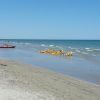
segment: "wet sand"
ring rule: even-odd
[[[8,60],[0,60],[0,100],[99,100],[100,98],[100,86],[95,85],[84,81],[80,80],[67,76],[62,75],[62,74],[46,70],[47,69],[42,69],[38,67],[25,64],[14,61]]]

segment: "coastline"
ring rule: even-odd
[[[16,100],[99,100],[100,96],[100,86],[93,84],[77,79],[73,78],[69,76],[65,76],[59,73],[54,72],[44,69],[26,64],[25,64],[10,60],[2,60],[0,59],[0,95],[0,99],[3,100],[7,100],[11,99]]]

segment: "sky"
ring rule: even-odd
[[[0,39],[100,39],[100,0],[0,0]]]

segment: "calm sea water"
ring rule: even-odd
[[[12,59],[20,61],[31,64],[38,66],[42,68],[45,68],[68,75],[84,80],[95,83],[100,84],[100,40],[17,40],[14,39],[10,40],[0,40],[0,44],[1,44],[9,42],[9,44],[17,45],[15,49],[0,49],[0,58],[7,59]],[[58,56],[44,55],[39,53],[40,50],[46,49],[48,48],[56,49],[58,50],[62,49],[68,51],[73,51],[74,53],[73,57],[69,58],[61,57],[63,56]]]

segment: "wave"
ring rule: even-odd
[[[76,53],[80,54],[84,54],[85,55],[89,54],[89,53],[79,49],[74,50],[76,51]]]
[[[94,49],[92,50],[99,51],[100,51],[100,49]]]
[[[45,44],[41,44],[41,46],[46,47],[46,45]]]
[[[75,50],[77,48],[73,48],[69,46],[68,48],[70,49],[74,49]]]
[[[84,48],[87,50],[92,49],[90,48]]]
[[[55,45],[49,45],[49,47],[53,47]]]
[[[80,53],[81,51],[77,49],[75,49],[77,50],[75,51]]]
[[[89,52],[94,51],[100,51],[100,49],[88,49],[85,51],[91,51]]]

